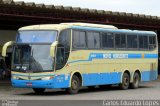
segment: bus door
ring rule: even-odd
[[[65,62],[65,51],[64,47],[60,46],[57,47],[56,61],[56,69],[60,69],[64,66]]]

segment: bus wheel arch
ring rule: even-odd
[[[140,81],[142,77],[141,76],[141,72],[138,70],[137,69],[134,73],[138,72],[136,73],[138,73],[140,77]]]
[[[73,94],[79,93],[78,92],[79,90],[82,85],[82,77],[80,73],[78,72],[74,72],[72,75],[71,73],[70,82],[69,88],[67,88],[68,93]]]
[[[82,75],[78,72],[76,72],[71,76],[75,75],[79,78],[80,82],[80,86],[82,86]]]

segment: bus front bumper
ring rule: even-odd
[[[13,87],[18,88],[50,88],[48,89],[55,88],[68,88],[69,86],[70,78],[67,79],[66,80],[64,75],[60,75],[62,76],[59,76],[55,78],[48,80],[23,80],[11,79],[12,85]]]

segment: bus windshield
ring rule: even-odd
[[[53,42],[56,41],[57,37],[58,31],[52,30],[22,30],[24,31],[19,31],[16,41],[17,45],[15,45],[13,53],[13,63],[12,70],[19,71],[31,71],[35,72],[42,71],[53,71],[53,58],[50,57],[50,47]]]
[[[50,45],[45,44],[41,45],[43,44],[24,44],[26,45],[22,44],[24,45],[17,45],[14,47],[13,60],[13,70],[18,71],[31,71],[35,72],[42,71],[52,71],[53,69],[53,62],[54,62],[52,57],[50,57]]]

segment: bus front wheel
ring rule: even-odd
[[[78,92],[80,88],[80,84],[81,86],[80,82],[80,78],[79,80],[78,76],[74,75],[73,76],[71,80],[71,87],[67,89],[68,93],[70,94],[74,94],[78,93]]]
[[[33,90],[36,94],[40,94],[44,93],[45,89],[43,88],[33,88]]]
[[[120,88],[123,90],[125,90],[129,88],[130,81],[130,77],[128,73],[125,72],[123,75],[122,79],[122,83],[120,84]]]
[[[138,72],[135,72],[133,78],[133,82],[131,84],[131,88],[133,89],[137,89],[139,86],[140,80],[140,76]]]

